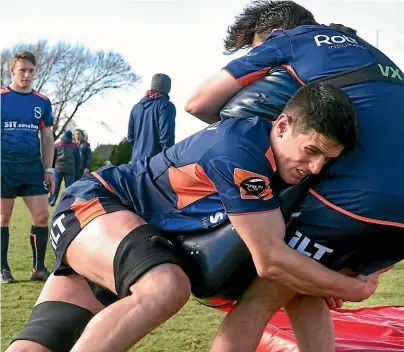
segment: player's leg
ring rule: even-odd
[[[16,282],[12,275],[8,262],[9,236],[10,238],[9,227],[9,223],[11,218],[14,202],[14,198],[1,198],[1,207],[0,211],[1,215],[1,251],[0,255],[1,263],[1,271],[0,275],[1,277],[1,283],[11,283]],[[4,194],[4,189],[2,186],[2,197]]]
[[[87,175],[68,193],[64,193],[56,209],[51,230],[51,242],[56,254],[55,274],[68,275],[67,268],[116,293],[121,299],[98,314],[88,325],[72,351],[93,351],[96,346],[102,344],[105,350],[124,351],[134,344],[141,338],[177,312],[188,300],[190,293],[189,279],[180,267],[181,263],[176,254],[170,241],[163,237],[157,228],[144,222],[141,218],[120,203],[115,195],[102,186],[101,182],[91,175]]]
[[[46,248],[49,234],[48,221],[49,217],[48,206],[48,200],[47,195],[43,195],[27,196],[23,197],[25,203],[30,212],[32,219],[32,223],[30,235],[30,240],[32,251],[33,261],[30,276],[30,280],[47,280],[49,273],[45,266],[45,262]]]
[[[0,273],[1,283],[13,283],[15,280],[12,275],[8,262],[9,236],[10,238],[9,225],[12,214],[15,199],[18,193],[18,186],[20,182],[15,164],[5,164],[1,163],[1,206],[0,210],[1,232],[1,251],[0,255],[1,263],[1,271]]]
[[[290,302],[285,305],[285,309],[289,317],[300,352],[324,352],[335,351],[335,340],[334,327],[330,310],[325,301],[322,297],[307,296],[301,295],[296,295]]]
[[[33,258],[33,262],[30,274],[30,280],[45,280],[49,277],[49,272],[45,267],[45,261],[46,249],[49,233],[48,222],[49,218],[48,205],[48,191],[46,183],[44,179],[44,170],[41,162],[33,162],[28,165],[24,175],[25,177],[24,184],[21,188],[19,194],[23,199],[32,217],[32,224],[30,234],[30,240]]]
[[[6,352],[50,352],[54,351],[63,352],[68,352],[73,346],[92,317],[104,308],[104,307],[94,296],[86,280],[78,275],[74,274],[67,276],[57,276],[51,275],[45,284],[37,301],[33,310],[30,318],[23,330],[14,338]]]
[[[190,283],[182,269],[174,263],[179,263],[170,247],[170,243],[162,237],[157,229],[151,225],[146,225],[142,219],[130,211],[118,211],[113,213],[100,216],[95,219],[84,228],[67,248],[65,260],[75,271],[95,282],[117,293],[122,299],[102,311],[90,322],[72,351],[95,351],[97,343],[102,343],[105,350],[124,351],[132,346],[145,335],[175,314],[188,300],[190,293]]]
[[[255,351],[258,344],[262,336],[267,323],[276,312],[278,310],[295,296],[295,292],[285,287],[270,281],[256,278],[250,286],[238,301],[236,305],[226,316],[212,345],[211,351],[217,352],[230,351],[235,352],[239,351],[242,352]]]

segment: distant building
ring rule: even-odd
[[[109,160],[112,149],[114,145],[108,144],[100,144],[95,148],[94,153],[96,153],[100,158],[105,160]]]

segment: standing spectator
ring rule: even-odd
[[[90,171],[92,159],[92,156],[90,144],[85,140],[83,130],[79,129],[75,129],[74,132],[74,136],[75,142],[79,148],[80,157],[81,161],[78,170],[76,174],[76,180],[80,178],[84,174],[88,174]]]
[[[65,131],[64,135],[61,141],[55,144],[55,155],[54,159],[55,177],[55,190],[54,194],[50,196],[49,201],[49,206],[54,206],[56,202],[60,189],[61,183],[64,178],[66,188],[72,184],[75,181],[76,175],[80,166],[81,160],[79,148],[72,140],[72,132],[69,130]]]
[[[164,149],[174,145],[175,135],[175,122],[176,110],[174,104],[170,102],[168,94],[171,89],[171,80],[169,76],[165,74],[159,73],[152,76],[151,89],[147,91],[145,95],[132,109],[130,116],[128,127],[128,140],[132,148],[132,162],[137,160],[156,155]]]
[[[18,52],[13,58],[10,70],[12,77],[12,83],[1,90],[1,217],[1,283],[10,283],[15,282],[8,263],[9,231],[9,224],[13,209],[14,201],[17,196],[22,197],[32,217],[32,224],[30,234],[30,239],[33,256],[33,262],[30,276],[30,280],[46,280],[49,274],[44,264],[48,233],[48,191],[53,194],[55,184],[54,179],[54,171],[52,167],[54,151],[54,140],[52,132],[53,121],[51,103],[47,97],[32,89],[32,82],[35,75],[36,58],[31,52]]]

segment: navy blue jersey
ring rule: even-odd
[[[1,89],[1,151],[2,163],[27,163],[41,159],[40,144],[38,133],[42,128],[51,127],[53,123],[51,103],[47,97],[39,93],[34,90],[29,93],[22,93],[14,91],[9,87]]]
[[[301,26],[292,30],[274,31],[264,43],[252,50],[245,56],[231,62],[224,68],[244,86],[248,85],[266,75],[272,67],[282,66],[302,84],[345,71],[354,69],[371,63],[377,59],[381,75],[390,77],[392,82],[370,82],[353,85],[344,89],[356,106],[359,129],[359,140],[357,146],[351,151],[346,153],[327,168],[326,178],[315,187],[312,194],[325,199],[331,206],[335,205],[340,210],[355,214],[358,219],[372,219],[388,225],[404,224],[404,184],[403,180],[404,170],[404,85],[393,83],[404,80],[404,75],[396,65],[386,57],[381,60],[377,50],[357,36],[353,30],[351,35],[337,31],[329,26]]]
[[[271,177],[276,169],[269,138],[272,123],[256,117],[248,119],[226,119],[212,125],[151,158],[147,158],[125,165],[105,167],[92,174],[109,190],[118,197],[121,203],[135,212],[147,222],[153,224],[163,231],[184,231],[206,229],[219,224],[228,219],[227,214],[236,214],[272,211],[279,208],[277,197],[273,192],[270,185]],[[76,199],[73,209],[78,212],[80,208],[80,199],[88,199],[92,197],[93,189],[85,186],[89,178],[83,177],[64,192],[74,195]],[[83,215],[76,213],[77,218],[85,218],[85,208]],[[85,193],[89,189],[90,194]]]

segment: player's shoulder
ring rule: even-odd
[[[234,138],[242,140],[242,139],[256,143],[262,140],[268,141],[272,126],[271,122],[265,119],[258,116],[247,118],[228,118],[223,120],[224,123],[226,119],[229,125],[226,132],[226,138],[230,139]]]
[[[42,94],[35,90],[32,90],[32,94],[36,96],[45,101],[49,101],[49,98],[46,96]]]
[[[11,92],[11,91],[8,87],[4,87],[0,89],[0,94],[3,95],[4,95]]]
[[[280,36],[282,32],[285,36],[297,36],[306,34],[312,32],[320,32],[324,30],[330,30],[331,28],[330,26],[322,25],[302,25],[291,29],[275,31],[272,33],[277,33],[278,31]]]

